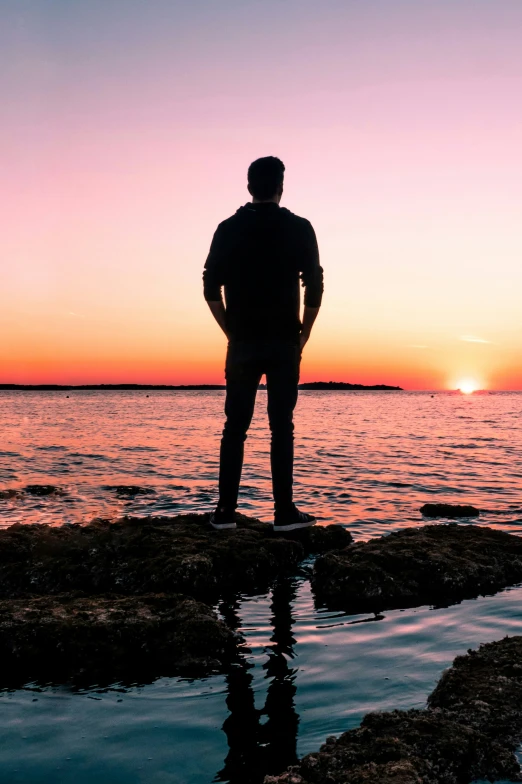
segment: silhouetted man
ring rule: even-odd
[[[271,467],[275,508],[274,531],[287,531],[312,525],[316,522],[314,516],[299,511],[293,503],[293,413],[297,400],[301,352],[308,340],[321,303],[323,288],[323,272],[320,265],[316,236],[310,222],[279,206],[283,191],[284,165],[277,157],[266,157],[253,161],[248,170],[248,188],[253,200],[219,225],[214,235],[203,275],[205,296],[214,317],[229,340],[226,361],[226,420],[221,443],[218,505],[210,520],[213,527],[219,529],[236,528],[235,517],[246,435],[253,415],[257,389],[262,375],[266,375],[269,421],[271,432]],[[299,278],[305,287],[303,321],[300,321]],[[222,299],[220,287],[224,287],[226,307]]]

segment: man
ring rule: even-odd
[[[215,319],[229,340],[226,362],[226,420],[221,443],[218,505],[209,522],[216,529],[236,528],[235,516],[243,459],[244,443],[253,413],[257,389],[262,375],[266,375],[269,421],[271,432],[271,467],[275,509],[274,531],[288,531],[313,525],[316,521],[312,515],[299,511],[293,503],[293,412],[297,399],[301,353],[308,340],[321,304],[323,288],[323,277],[314,230],[308,221],[279,206],[283,191],[284,165],[277,157],[266,157],[255,160],[248,169],[248,188],[252,200],[219,225],[214,235],[203,274],[205,298]],[[303,321],[300,321],[299,278],[305,288]],[[226,308],[221,295],[221,286],[225,291]]]

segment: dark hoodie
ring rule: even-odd
[[[235,215],[220,223],[214,235],[203,275],[205,300],[210,301],[221,301],[221,286],[225,293],[227,330],[234,340],[279,340],[297,342],[301,327],[299,316],[299,278],[305,289],[304,304],[311,307],[320,307],[323,289],[323,271],[320,265],[316,235],[309,221],[272,202],[264,203],[249,203],[238,209]]]

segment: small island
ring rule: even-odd
[[[144,384],[131,383],[109,384],[90,384],[72,385],[50,384],[37,384],[33,385],[25,384],[9,384],[5,383],[0,385],[0,391],[107,391],[122,391],[181,390],[190,391],[197,390],[201,391],[210,390],[225,390],[225,385],[214,384],[174,385]]]
[[[391,386],[382,384],[374,385],[351,384],[351,383],[328,381],[329,382],[318,381],[314,382],[303,383],[299,385],[299,390],[335,390],[345,390],[358,391],[362,390],[371,391],[405,391],[400,386]]]

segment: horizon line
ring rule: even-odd
[[[187,383],[183,384],[124,382],[106,382],[73,384],[48,382],[36,383],[0,382],[0,390],[42,388],[65,389],[76,389],[95,388],[102,389],[125,388],[136,388],[140,389],[163,388],[202,388],[225,389],[226,383]],[[316,380],[318,381],[300,382],[299,386],[307,386],[319,384],[330,386],[336,385],[366,387],[384,387],[404,391],[402,387],[382,383],[376,384],[362,384],[358,382],[352,382],[336,381],[330,380],[326,381]],[[267,385],[265,383],[260,383],[261,388]]]
[[[128,382],[108,383],[102,382],[96,383],[64,384],[49,382],[31,384],[11,382],[0,382],[0,391],[36,391],[85,390],[115,391],[167,389],[194,391],[200,389],[209,391],[226,389],[226,384],[210,383],[167,384]],[[322,381],[301,382],[298,387],[305,387],[316,384],[333,385],[341,385],[377,391],[382,390],[413,392],[442,393],[450,393],[461,392],[460,388],[418,388],[408,389],[403,387],[381,383],[377,384],[363,384],[356,382],[334,381]],[[521,392],[522,389],[489,389],[485,388],[474,390],[472,394],[507,392]],[[266,388],[266,383],[259,384],[259,388]]]

